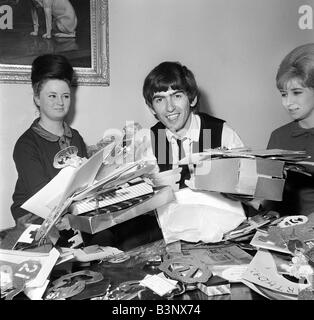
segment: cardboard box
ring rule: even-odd
[[[273,160],[260,158],[221,158],[203,161],[199,163],[196,167],[194,184],[191,188],[195,189],[245,195],[260,199],[265,199],[270,200],[281,201],[285,180],[283,176],[284,161]]]
[[[159,207],[166,204],[174,199],[174,192],[170,186],[164,186],[156,189],[152,197],[130,208],[109,213],[99,214],[91,214],[75,216],[76,215],[69,214],[69,220],[70,226],[74,229],[82,231],[87,233],[94,234],[103,230],[111,227],[118,224],[154,210]]]

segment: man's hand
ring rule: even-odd
[[[167,185],[171,186],[174,191],[178,191],[179,189],[179,183],[181,176],[181,172],[182,168],[179,168],[175,169],[162,172],[152,174],[150,177],[155,186],[162,186]]]

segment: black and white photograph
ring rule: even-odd
[[[199,319],[209,315],[213,308],[230,310],[222,301],[246,301],[243,311],[254,302],[314,300],[314,0],[0,0],[0,277],[1,299],[8,301],[15,300],[66,300],[97,301],[103,315],[118,319],[127,316],[150,319],[177,316]],[[260,311],[267,315],[268,309],[259,304]]]

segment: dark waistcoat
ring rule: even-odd
[[[200,117],[201,123],[201,128],[198,142],[194,142],[192,147],[193,153],[201,152],[205,149],[213,148],[217,148],[221,146],[221,141],[223,125],[225,121],[208,115],[204,113],[197,113]],[[172,154],[171,145],[167,139],[166,132],[166,127],[160,122],[159,122],[151,128],[151,134],[152,144],[153,150],[159,166],[160,172],[172,169]],[[180,184],[180,188],[185,187],[184,180],[190,179],[190,173],[187,165],[183,165],[182,168]],[[207,131],[209,129],[211,130]]]

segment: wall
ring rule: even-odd
[[[314,7],[313,0],[154,0],[109,0],[110,87],[80,87],[76,94],[76,112],[72,126],[79,130],[88,144],[95,143],[107,128],[122,128],[127,120],[136,120],[144,126],[151,126],[155,121],[144,103],[141,93],[143,79],[154,66],[165,60],[181,61],[193,70],[203,94],[203,109],[226,120],[237,131],[248,146],[262,148],[266,146],[271,131],[289,120],[280,103],[280,97],[275,87],[275,74],[279,63],[285,54],[297,45],[313,41],[314,37],[314,30],[300,30],[298,26],[298,9],[301,5],[308,4]],[[12,153],[15,141],[29,126],[35,116],[30,85],[0,84],[1,125],[0,130],[0,202],[0,230],[14,225],[9,209],[17,175],[12,158]]]

